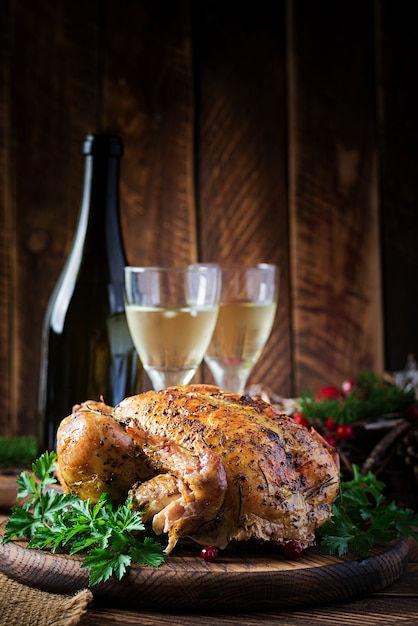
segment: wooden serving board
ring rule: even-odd
[[[135,608],[206,610],[230,609],[265,610],[281,607],[296,607],[351,599],[370,594],[388,586],[403,574],[408,558],[408,541],[401,539],[390,546],[376,550],[367,558],[360,560],[348,557],[340,558],[320,555],[315,547],[306,551],[303,557],[296,561],[288,561],[277,551],[265,548],[254,550],[244,549],[234,552],[224,551],[215,563],[207,563],[199,557],[199,548],[179,550],[157,569],[147,566],[133,566],[121,582],[113,579],[91,588],[93,595],[103,603]],[[10,542],[0,546],[0,571],[21,583],[47,591],[68,594],[88,586],[88,570],[80,567],[81,557],[53,554],[47,551],[27,550],[25,542]],[[0,524],[0,542],[2,541],[6,522]]]

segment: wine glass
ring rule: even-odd
[[[219,312],[215,330],[205,356],[205,360],[218,386],[233,393],[243,394],[248,378],[270,335],[276,313],[279,283],[279,268],[271,264],[259,264],[252,266],[233,266],[221,268],[222,281]]]
[[[219,308],[220,278],[219,265],[211,264],[206,265],[197,263],[183,267],[125,267],[124,275],[126,316],[133,342],[154,389],[161,389],[171,386],[188,384],[193,377],[203,359],[215,327]]]

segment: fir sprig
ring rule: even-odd
[[[416,403],[415,393],[414,389],[406,390],[368,371],[364,371],[357,377],[353,389],[344,397],[323,399],[315,399],[313,391],[302,394],[299,400],[300,408],[303,415],[310,422],[323,422],[330,417],[339,424],[350,424],[367,421],[372,421],[386,415],[401,414],[410,406]]]
[[[395,502],[386,503],[384,494],[385,484],[377,479],[371,471],[366,475],[361,475],[357,466],[353,464],[354,476],[352,480],[341,482],[340,496],[334,503],[332,509],[332,517],[319,529],[318,533],[321,538],[321,553],[341,556],[351,551],[365,556],[373,545],[385,545],[394,540],[400,535],[407,537],[411,536],[418,540],[418,515],[408,508],[404,509],[397,506]]]
[[[32,464],[37,457],[38,453],[38,444],[35,437],[25,436],[20,436],[16,437],[0,437],[0,468],[19,468],[23,469],[30,468]]]
[[[57,482],[53,474],[56,456],[54,452],[46,452],[32,464],[33,473],[22,472],[17,479],[18,491],[18,498],[25,498],[23,505],[14,507],[5,529],[3,544],[15,538],[24,538],[28,540],[28,548],[41,549],[49,548],[53,553],[60,549],[71,554],[83,553],[82,567],[89,567],[89,585],[94,585],[114,576],[120,580],[126,573],[131,564],[138,563],[158,567],[164,560],[163,548],[157,541],[151,538],[143,537],[144,526],[140,512],[132,510],[132,502],[128,499],[125,504],[114,508],[108,494],[103,494],[97,503],[91,506],[88,500],[83,501],[77,496],[53,491],[50,486]]]

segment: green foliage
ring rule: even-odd
[[[355,381],[355,385],[346,397],[332,398],[321,400],[315,400],[312,392],[301,395],[300,402],[301,412],[308,421],[316,421],[323,422],[330,417],[340,424],[346,424],[364,421],[371,421],[386,415],[403,413],[406,408],[416,403],[415,393],[414,389],[406,391],[368,371],[363,371]]]
[[[354,479],[341,483],[340,497],[334,503],[332,509],[332,517],[318,531],[321,541],[321,550],[323,554],[336,554],[341,556],[349,551],[366,555],[373,545],[384,545],[402,535],[406,537],[411,536],[418,540],[418,516],[410,509],[399,508],[394,501],[387,505],[383,493],[385,485],[370,472],[364,476],[359,473],[358,467],[354,465]]]
[[[108,494],[103,494],[97,504],[91,505],[88,500],[84,501],[77,496],[60,493],[51,489],[51,485],[57,482],[53,475],[56,453],[46,452],[32,464],[33,473],[22,472],[17,480],[19,498],[27,498],[22,506],[15,506],[6,526],[3,544],[15,538],[25,538],[29,541],[28,548],[41,549],[50,548],[52,552],[63,549],[71,554],[86,553],[81,567],[90,567],[89,584],[93,585],[106,580],[112,576],[121,579],[131,564],[136,563],[145,564],[157,567],[164,561],[163,547],[153,539],[145,537],[141,539],[144,529],[141,513],[133,510],[131,500],[115,508],[110,501]]]
[[[0,468],[30,468],[32,463],[36,459],[38,452],[38,443],[34,437],[29,437],[22,436],[18,437],[0,437]]]

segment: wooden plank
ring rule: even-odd
[[[164,0],[159,2],[123,0],[117,3],[108,3],[105,18],[104,98],[103,107],[104,126],[123,134],[126,152],[122,165],[121,197],[124,235],[129,263],[138,265],[183,264],[197,261],[193,160],[193,87],[189,0],[174,1]]]
[[[203,626],[211,626],[214,622],[219,626],[278,626],[304,626],[308,623],[313,626],[321,626],[332,624],[351,626],[396,626],[400,624],[413,625],[418,619],[417,601],[413,598],[398,598],[390,600],[373,597],[362,599],[347,603],[340,603],[305,609],[287,611],[237,612],[221,612],[189,613],[185,611],[181,612],[170,613],[143,611],[137,612],[118,609],[114,607],[105,608],[96,605],[80,620],[80,626],[116,626],[195,626],[196,622]]]
[[[343,378],[355,376],[360,370],[367,368],[380,373],[383,368],[382,296],[379,239],[378,192],[375,125],[374,24],[373,4],[359,1],[336,3],[329,0],[319,3],[290,0],[288,4],[289,78],[289,183],[290,235],[292,275],[294,352],[296,389],[301,391],[327,384],[339,384]]]
[[[404,369],[408,353],[414,353],[418,359],[418,291],[416,287],[418,264],[418,213],[417,209],[418,181],[416,173],[418,169],[418,129],[416,121],[416,113],[418,109],[418,94],[414,77],[418,61],[418,45],[413,15],[413,5],[401,5],[390,0],[377,3],[379,31],[377,43],[379,66],[378,80],[380,139],[381,154],[380,165],[380,178],[382,229],[382,248],[384,275],[384,307],[385,313],[386,367],[390,370]]]
[[[11,0],[1,0],[0,43],[0,262],[0,434],[36,433],[36,405],[41,324],[46,303],[70,245],[79,205],[82,180],[81,141],[86,133],[102,128],[123,134],[127,150],[122,165],[122,222],[130,263],[180,263],[196,260],[276,261],[282,270],[279,311],[271,339],[252,377],[286,396],[357,373],[362,367],[383,370],[382,298],[385,310],[386,365],[390,370],[402,367],[408,351],[418,352],[417,291],[413,288],[417,265],[416,158],[417,129],[413,118],[418,104],[412,77],[417,55],[411,8],[399,7],[391,0],[375,3],[380,21],[374,31],[373,3],[310,3],[288,0],[289,26],[285,34],[285,1],[271,6],[215,0],[198,3],[182,0],[160,2],[123,0],[119,3]],[[380,206],[378,195],[376,147],[376,70],[378,74],[380,125]],[[288,217],[286,140],[289,124],[290,189]],[[379,247],[379,207],[382,215],[382,265]],[[384,291],[381,285],[381,266],[384,272]],[[373,39],[377,31],[377,58]]]
[[[14,234],[14,214],[11,200],[12,194],[11,151],[12,142],[10,125],[11,109],[11,78],[10,74],[11,54],[11,46],[10,33],[12,21],[12,13],[11,0],[1,0],[0,9],[3,25],[0,29],[0,57],[3,61],[0,66],[0,347],[0,435],[8,435],[16,429],[13,423],[14,415],[11,407],[16,403],[12,397],[12,391],[16,388],[11,379],[14,373],[13,360],[13,339],[14,329],[12,312],[13,308],[13,289],[12,262]]]
[[[226,5],[218,0],[195,5],[194,36],[197,90],[197,168],[199,216],[202,260],[229,263],[271,262],[281,267],[281,280],[278,313],[270,339],[250,378],[250,382],[261,383],[284,396],[292,393],[292,372],[290,350],[288,259],[288,228],[286,198],[286,135],[284,73],[284,3],[267,4],[230,2]]]
[[[92,587],[92,593],[99,602],[117,604],[125,608],[151,609],[157,606],[161,610],[212,610],[215,597],[218,610],[270,610],[293,607],[297,609],[304,606],[350,600],[378,591],[389,585],[402,575],[407,564],[408,544],[403,537],[394,545],[374,549],[368,557],[360,560],[354,556],[335,557],[323,555],[315,548],[307,550],[301,559],[291,562],[273,550],[266,552],[259,549],[225,550],[216,562],[208,563],[199,557],[199,547],[175,551],[168,560],[157,568],[137,565],[132,565],[123,580],[110,579]],[[53,554],[49,551],[27,549],[26,540],[0,545],[0,572],[19,582],[48,592],[69,594],[88,586],[89,570],[80,567],[83,558],[79,555]],[[0,539],[4,537],[5,523],[0,525]]]
[[[15,13],[13,22],[11,71],[12,133],[14,144],[12,149],[13,193],[10,203],[15,210],[16,246],[11,252],[16,263],[12,270],[15,279],[16,299],[9,314],[14,316],[16,327],[13,342],[12,379],[15,387],[9,391],[15,402],[11,409],[16,418],[16,428],[20,434],[37,433],[37,405],[41,328],[46,304],[71,243],[81,197],[82,165],[81,145],[86,133],[95,129],[99,91],[98,78],[98,2],[30,2],[19,0],[14,3]]]
[[[189,0],[153,2],[147,1],[123,0],[117,3],[107,3],[104,18],[104,77],[103,128],[122,134],[125,147],[121,170],[121,209],[122,227],[128,263],[132,265],[183,265],[198,260],[193,169],[194,111],[190,14]],[[142,387],[145,391],[152,387],[148,378],[144,373]],[[201,380],[198,373],[194,380]]]

